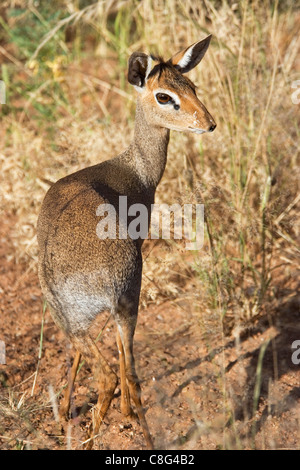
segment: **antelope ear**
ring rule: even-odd
[[[212,35],[209,36],[202,40],[175,54],[169,61],[182,73],[186,73],[198,65],[204,56],[209,46]]]
[[[148,76],[151,70],[151,65],[152,61],[151,57],[143,53],[139,52],[135,52],[129,57],[128,68],[128,81],[138,89],[138,91],[142,91],[142,90],[145,85]]]

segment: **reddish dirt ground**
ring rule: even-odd
[[[293,364],[291,344],[300,339],[299,304],[300,297],[297,293],[297,277],[286,286],[278,277],[278,291],[275,303],[271,303],[266,314],[238,337],[224,337],[221,331],[205,329],[199,323],[199,315],[195,316],[184,301],[178,303],[167,301],[140,311],[135,340],[135,353],[148,423],[157,449],[194,449],[251,448],[268,449],[281,448],[298,449],[300,433],[300,365]],[[6,365],[0,365],[0,449],[28,448],[35,449],[82,449],[82,443],[86,438],[88,426],[92,419],[92,408],[97,396],[89,366],[84,364],[78,375],[73,398],[71,420],[63,424],[56,419],[59,402],[74,352],[46,310],[43,333],[42,354],[38,365],[43,302],[37,275],[24,264],[15,264],[11,233],[15,217],[8,215],[2,218],[0,232],[0,310],[1,314],[0,339],[6,343]],[[146,449],[139,422],[123,418],[120,412],[120,392],[118,388],[95,444],[94,449]],[[103,353],[118,372],[118,355],[115,343],[115,325],[109,320],[99,344]],[[270,339],[263,358],[261,375],[256,375],[262,345]],[[253,415],[253,402],[257,386],[259,390],[259,400]],[[100,320],[100,328],[104,325],[108,317],[104,315]]]

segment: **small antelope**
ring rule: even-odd
[[[197,97],[194,84],[183,75],[199,64],[208,48],[211,36],[204,39],[179,52],[167,61],[138,52],[133,53],[129,59],[128,79],[138,92],[134,138],[129,147],[121,154],[114,158],[84,169],[61,179],[50,188],[45,197],[40,213],[37,226],[39,249],[39,276],[42,290],[56,324],[62,329],[76,349],[76,353],[67,388],[59,411],[62,417],[69,413],[70,399],[81,355],[90,363],[98,388],[98,401],[96,407],[94,426],[90,432],[86,448],[90,449],[112,400],[117,383],[117,377],[97,347],[89,331],[93,321],[102,311],[109,311],[117,324],[117,343],[119,354],[121,390],[121,412],[127,416],[132,413],[130,399],[135,406],[148,449],[153,449],[153,442],[147,424],[141,401],[141,391],[135,368],[133,352],[133,340],[137,319],[142,272],[142,261],[141,248],[144,239],[118,236],[114,239],[97,237],[96,229],[99,218],[97,210],[103,204],[112,204],[118,213],[118,196],[127,196],[128,205],[139,203],[147,207],[150,221],[151,206],[154,202],[155,191],[162,177],[166,164],[170,130],[187,131],[199,134],[213,131],[216,126],[214,119]]]

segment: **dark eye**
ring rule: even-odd
[[[173,101],[173,100],[169,95],[162,93],[157,93],[156,96],[157,101],[161,104],[165,104],[172,103]]]

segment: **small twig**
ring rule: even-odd
[[[256,433],[256,427],[257,421],[255,417],[256,411],[257,413],[259,399],[260,395],[262,378],[262,371],[263,359],[267,348],[272,338],[268,338],[262,345],[260,349],[259,354],[256,371],[256,376],[254,392],[253,401],[253,411],[252,409],[254,421],[252,427],[252,439],[254,445],[254,441]]]
[[[92,82],[88,77],[84,77],[84,81],[88,87],[92,95],[99,107],[102,112],[106,118],[109,116],[109,112],[108,112],[107,108],[102,100],[98,99],[98,97],[94,86]]]
[[[50,83],[54,81],[52,79],[48,79],[40,86],[38,88],[34,93],[30,93],[30,98],[26,103],[22,112],[19,119],[19,123],[22,124],[23,121],[26,113],[30,105],[36,98],[40,93],[42,91],[46,88],[47,88]]]
[[[34,380],[31,392],[31,397],[33,396],[36,384],[38,372],[39,370],[40,361],[42,357],[43,339],[44,326],[45,314],[47,306],[46,300],[45,302],[44,300],[43,307],[42,320],[40,336],[40,344],[38,358],[37,368],[35,373]]]
[[[29,72],[24,65],[24,64],[17,59],[7,51],[6,52],[5,48],[0,45],[0,53],[3,55],[14,64],[18,67],[23,69],[27,75],[32,76],[32,73]]]
[[[274,223],[277,224],[279,224],[281,221],[292,208],[297,204],[300,199],[300,192],[296,197],[288,206],[276,219]]]

